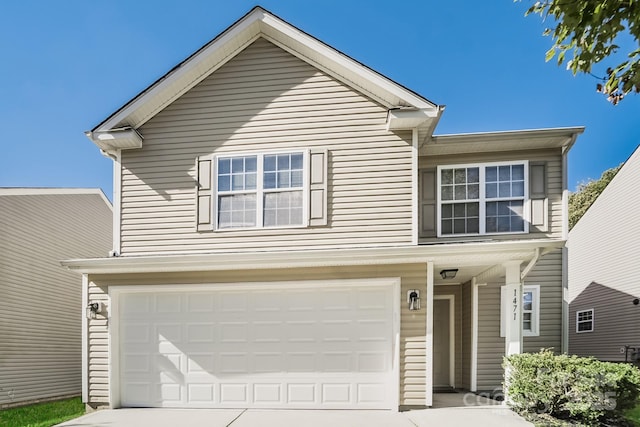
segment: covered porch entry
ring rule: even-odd
[[[462,390],[500,394],[503,375],[501,364],[503,356],[535,350],[538,341],[546,341],[540,335],[540,280],[547,299],[550,295],[550,285],[558,296],[553,308],[554,313],[563,311],[561,270],[559,266],[551,279],[544,277],[538,280],[538,276],[551,274],[552,265],[561,264],[560,244],[553,245],[530,242],[503,242],[478,246],[470,244],[432,245],[427,249],[431,251],[441,251],[427,262],[427,280],[425,292],[426,330],[427,377],[432,380],[426,391],[426,406],[434,406],[433,393],[452,392]],[[527,276],[542,262],[548,264],[540,267],[532,280],[527,280]],[[553,342],[551,346],[560,347],[560,339],[557,344]],[[525,336],[529,340],[528,349],[525,345]]]

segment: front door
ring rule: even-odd
[[[433,302],[433,322],[434,326],[433,345],[433,380],[434,388],[450,388],[452,385],[450,381],[450,334],[451,330],[450,319],[450,303],[448,299],[435,299]]]

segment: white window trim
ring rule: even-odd
[[[240,231],[303,228],[307,228],[309,220],[309,184],[310,158],[308,149],[284,149],[255,152],[239,152],[221,153],[213,156],[212,166],[213,180],[212,190],[213,192],[213,202],[212,223],[214,231],[219,232],[236,232]],[[295,153],[303,153],[303,161],[302,208],[302,223],[297,225],[271,226],[263,226],[264,217],[263,196],[265,192],[263,186],[263,162],[264,156],[282,154],[292,154]],[[219,228],[218,223],[218,199],[219,195],[218,188],[218,159],[222,158],[245,157],[248,156],[257,156],[256,181],[256,191],[246,191],[246,193],[256,193],[256,209],[257,215],[255,227],[237,227]],[[284,189],[281,191],[301,191],[297,189],[294,190]],[[275,192],[270,189],[266,192]],[[238,194],[243,193],[239,190]]]
[[[519,234],[525,234],[529,233],[530,216],[529,211],[529,160],[516,160],[514,161],[460,164],[442,165],[438,165],[436,173],[437,177],[436,200],[437,200],[436,209],[437,237],[460,237],[490,235]],[[445,169],[466,168],[473,168],[475,167],[479,168],[479,178],[480,196],[478,201],[479,205],[479,233],[463,234],[451,234],[443,235],[441,229],[441,208],[442,204],[441,195],[441,170]],[[486,205],[487,201],[493,201],[494,199],[487,200],[485,195],[486,189],[485,168],[493,166],[520,165],[521,163],[524,167],[524,186],[523,209],[524,231],[498,232],[486,232]],[[520,198],[499,198],[494,201],[520,200]]]
[[[532,337],[540,335],[540,285],[524,285],[522,291],[522,296],[526,292],[533,292],[532,309],[532,317],[531,321],[533,329],[529,330],[522,329],[522,335],[525,337]],[[500,337],[505,337],[505,320],[502,311],[504,306],[505,292],[505,286],[501,286],[500,309]]]
[[[589,308],[591,309],[588,309],[576,311],[576,333],[589,333],[594,332],[595,328],[595,312],[594,308]],[[587,313],[585,312],[591,312],[591,319],[588,321],[583,321],[579,322],[578,320],[579,318],[579,314],[583,313]],[[586,330],[580,331],[579,328],[579,323],[585,323],[590,321],[591,325],[591,329],[590,330]]]

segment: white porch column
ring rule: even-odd
[[[433,308],[434,286],[434,265],[432,261],[428,261],[427,264],[427,284],[425,305],[426,313],[426,333],[425,342],[426,352],[425,356],[426,362],[426,374],[425,383],[426,387],[425,404],[428,407],[432,406],[433,402]]]
[[[504,264],[506,276],[505,297],[503,303],[502,312],[505,328],[505,355],[519,354],[523,352],[522,329],[522,287],[520,267],[522,261],[511,261]]]

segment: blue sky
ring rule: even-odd
[[[563,68],[543,60],[552,40],[541,35],[544,25],[538,16],[523,17],[529,1],[514,3],[510,0],[452,2],[428,1],[362,1],[264,0],[260,5],[303,30],[436,103],[448,106],[435,133],[440,134],[572,126],[587,126],[569,156],[569,189],[589,178],[598,178],[604,170],[623,162],[640,142],[640,96],[634,94],[615,107],[594,91],[596,82],[591,76],[574,76]],[[253,1],[186,0],[174,1],[86,0],[48,1],[4,1],[0,15],[0,147],[0,186],[99,187],[112,197],[112,165],[83,134],[255,6]],[[595,74],[604,74],[605,64],[594,69]]]

